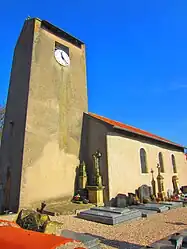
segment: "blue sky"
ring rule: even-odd
[[[1,1],[0,8],[1,37],[0,42],[1,49],[0,54],[0,104],[4,104],[6,101],[14,46],[26,16],[38,17],[49,21],[84,41],[87,47],[87,68],[89,111],[141,128],[187,146],[187,115],[186,108],[187,82],[187,0],[176,1],[168,0],[147,1],[131,0],[89,0],[47,1],[34,0],[30,1],[16,0],[10,1]]]

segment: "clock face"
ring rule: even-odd
[[[55,52],[55,57],[58,63],[63,66],[69,66],[70,64],[70,59],[67,53],[65,52],[61,49],[56,49]]]

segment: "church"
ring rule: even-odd
[[[177,175],[180,185],[187,185],[187,163],[184,152],[184,146],[175,143],[137,128],[88,112],[85,44],[81,41],[57,27],[47,21],[36,18],[30,18],[25,21],[15,47],[13,59],[3,132],[0,151],[0,210],[6,209],[16,212],[19,208],[28,207],[42,200],[48,200],[63,197],[72,197],[75,191],[77,170],[81,162],[85,162],[89,182],[93,175],[93,155],[96,151],[100,151],[101,155],[99,168],[104,188],[103,192],[104,202],[107,206],[120,193],[134,192],[140,186],[144,184],[150,185],[153,174],[157,175],[157,164],[159,164],[165,190],[173,189],[172,177]]]

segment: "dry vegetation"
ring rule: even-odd
[[[46,204],[47,204],[45,210],[49,210],[47,211],[58,213],[62,215],[68,215],[75,214],[77,210],[79,210],[90,209],[88,208],[95,206],[92,204],[79,204],[73,203],[72,204],[71,199],[67,198],[59,198],[54,200],[52,199],[47,201]],[[32,209],[40,208],[41,204],[40,202],[33,204]]]

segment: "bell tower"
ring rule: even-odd
[[[2,178],[4,187],[7,182],[6,175],[9,168],[11,179],[9,178],[10,186],[4,199],[9,200],[5,208],[15,211],[20,207],[24,207],[44,200],[64,197],[73,195],[76,168],[79,164],[79,155],[82,125],[83,113],[87,111],[87,93],[86,74],[85,47],[84,43],[46,21],[35,18],[24,21],[25,22],[15,48],[10,81],[3,134],[2,138],[0,164],[0,171]]]

